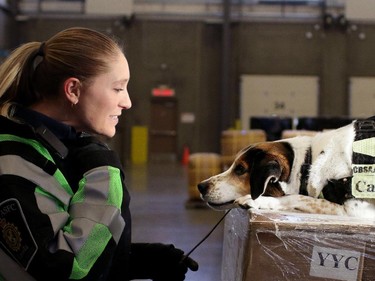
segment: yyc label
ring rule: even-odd
[[[353,281],[358,279],[358,274],[361,263],[362,256],[360,252],[341,249],[337,249],[315,246],[314,246],[311,260],[310,269],[310,275],[313,276],[325,278],[330,278],[338,280],[353,280]]]

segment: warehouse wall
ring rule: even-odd
[[[14,41],[14,37],[12,36],[12,32],[16,26],[15,22],[10,12],[4,9],[0,9],[0,63],[5,58],[8,53],[8,50],[13,47],[15,43]]]
[[[239,22],[231,24],[230,33],[231,37],[230,65],[225,75],[229,76],[230,98],[225,111],[221,108],[222,26],[218,23],[208,23],[197,21],[170,21],[148,20],[117,21],[108,19],[75,18],[71,19],[55,18],[41,18],[18,22],[16,31],[12,33],[12,40],[17,39],[17,44],[31,40],[41,41],[64,28],[77,25],[90,27],[110,33],[124,41],[131,71],[131,78],[129,89],[133,103],[133,108],[125,114],[119,127],[118,147],[125,160],[129,154],[130,144],[130,128],[135,125],[147,126],[149,122],[150,102],[150,90],[161,83],[167,83],[175,88],[178,101],[179,113],[195,113],[195,123],[179,123],[178,132],[178,140],[179,154],[185,144],[189,145],[191,152],[220,152],[221,112],[227,112],[229,123],[234,125],[239,115],[239,77],[243,74],[319,75],[321,83],[319,109],[321,116],[344,116],[348,114],[348,91],[347,80],[350,75],[375,76],[375,55],[373,51],[375,36],[375,26],[358,24],[356,29],[345,31],[335,28],[324,30],[319,22],[273,22]]]
[[[236,38],[238,70],[237,73],[256,74],[312,75],[320,77],[320,114],[327,116],[341,116],[347,114],[346,72],[347,70],[347,37],[345,33],[337,30],[325,30],[317,23],[248,23],[239,25],[236,31],[237,34]]]

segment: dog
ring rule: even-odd
[[[374,120],[355,120],[350,124],[334,130],[320,132],[313,136],[299,136],[287,139],[259,143],[251,145],[241,150],[230,167],[225,171],[201,182],[197,185],[201,197],[209,206],[217,210],[229,209],[234,207],[301,212],[334,215],[343,215],[375,219],[375,199],[370,198],[375,192],[375,180],[371,180],[371,174],[375,177],[374,155],[362,155],[363,149],[359,148],[360,152],[353,151],[353,148],[358,147],[357,143],[365,141],[370,144],[375,138],[367,138],[369,133],[375,132]],[[361,172],[357,176],[362,176],[366,171],[365,178],[353,178],[354,172]],[[353,196],[351,187],[354,181],[357,196]],[[353,163],[353,159],[359,158],[358,164]],[[364,198],[359,198],[358,194],[365,193]],[[375,150],[375,144],[370,146]],[[323,194],[325,198],[318,198]]]

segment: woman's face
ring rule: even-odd
[[[75,127],[80,131],[84,131],[98,134],[109,137],[114,137],[116,130],[115,126],[119,123],[118,122],[123,109],[129,109],[132,104],[127,89],[130,76],[128,63],[123,53],[120,52],[116,60],[109,62],[110,70],[108,73],[99,75],[87,82],[79,97],[79,101],[75,106],[77,110],[77,123]]]

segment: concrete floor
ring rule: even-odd
[[[125,169],[127,185],[132,197],[131,208],[133,223],[133,242],[153,242],[172,243],[186,253],[190,251],[201,239],[207,235],[225,213],[207,208],[189,208],[185,206],[189,198],[188,189],[187,167],[170,161],[152,163],[147,165],[128,165]],[[189,271],[186,277],[186,281],[217,281],[221,280],[222,245],[224,220],[209,237],[190,256],[199,263],[199,269],[196,273]]]

